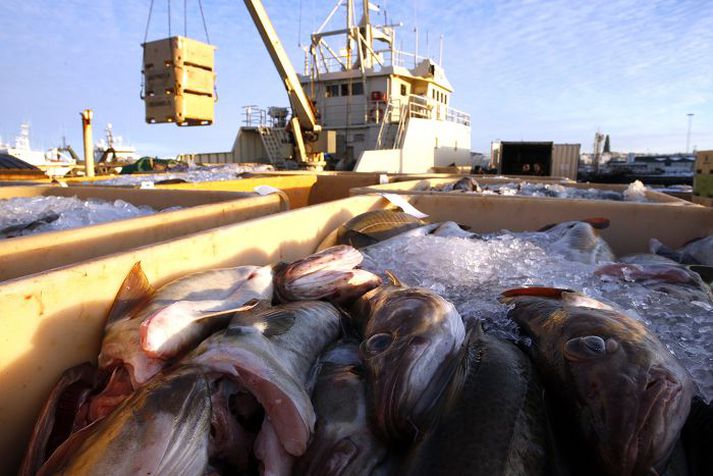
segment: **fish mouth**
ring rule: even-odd
[[[420,337],[414,336],[409,342],[393,353],[400,351],[400,357],[389,362],[396,370],[389,373],[389,377],[385,380],[384,391],[377,398],[385,398],[383,405],[383,416],[378,417],[381,421],[381,427],[390,440],[407,440],[415,441],[424,433],[435,418],[435,411],[439,406],[441,399],[447,388],[458,362],[453,354],[449,354],[442,359],[435,372],[426,381],[424,386],[417,383],[424,380],[413,373],[421,368],[418,364],[428,349],[428,345],[420,345],[414,350],[414,341],[419,341]]]
[[[635,428],[624,447],[623,460],[623,466],[631,469],[636,474],[645,474],[652,469],[661,469],[665,464],[672,450],[688,411],[686,400],[683,396],[685,388],[683,384],[665,369],[657,367],[650,370],[643,392],[639,411],[636,418]]]

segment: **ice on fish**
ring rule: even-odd
[[[498,302],[498,296],[506,289],[527,286],[541,286],[574,289],[594,298],[616,304],[632,317],[643,320],[689,371],[707,399],[713,399],[713,308],[709,302],[683,302],[670,295],[647,287],[641,283],[616,280],[595,275],[598,265],[575,262],[551,249],[540,234],[503,232],[478,239],[432,236],[434,235],[396,237],[361,250],[366,256],[363,267],[383,277],[388,269],[408,285],[429,288],[453,303],[466,322],[482,319],[488,331],[502,337],[527,343],[519,334],[516,324],[506,318],[507,307]]]
[[[41,196],[43,197],[18,197],[0,201],[0,239],[10,236],[24,236],[37,233],[63,230],[153,214],[157,211],[147,206],[136,206],[122,200],[117,200],[112,202],[94,199],[81,200],[76,197]],[[50,215],[59,217],[51,221],[16,231],[11,234],[3,234],[2,231],[11,227],[20,228]]]
[[[573,199],[602,200],[627,201],[636,201],[643,202],[648,201],[645,193],[648,189],[638,180],[628,186],[624,192],[592,188],[582,189],[555,183],[510,182],[499,184],[481,184],[483,195],[515,196],[516,195],[525,196]],[[448,192],[447,186],[441,190]]]
[[[194,183],[198,182],[219,181],[236,180],[240,178],[239,175],[245,173],[256,173],[274,170],[273,166],[265,165],[248,166],[236,164],[227,164],[219,166],[193,166],[177,171],[166,173],[156,173],[129,175],[120,175],[109,179],[90,182],[94,185],[122,186],[133,185],[137,186],[145,182],[155,183],[167,180],[174,180],[176,179]]]

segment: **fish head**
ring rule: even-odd
[[[616,312],[601,310],[594,311],[598,316],[596,323],[574,322],[589,320],[593,310],[581,308],[571,311],[573,324],[563,335],[561,341],[562,357],[566,374],[570,375],[579,409],[579,423],[586,437],[597,444],[598,453],[605,467],[619,474],[648,474],[651,469],[661,469],[675,444],[688,413],[694,389],[689,376],[668,351],[639,322],[632,319],[622,320]]]
[[[457,356],[463,344],[465,332],[462,320],[453,305],[429,290],[396,286],[383,286],[367,294],[361,301],[368,301],[369,318],[365,326],[364,339],[359,348],[368,374],[370,405],[379,430],[390,440],[413,439],[429,425],[435,409],[457,365]]]
[[[380,278],[372,273],[361,269],[354,269],[363,261],[363,255],[353,247],[346,245],[338,245],[326,249],[302,259],[286,265],[281,265],[275,269],[274,281],[276,295],[283,301],[309,300],[326,299],[341,303],[353,300],[381,283]]]
[[[553,248],[578,261],[594,263],[613,260],[614,255],[608,245],[599,235],[599,231],[608,227],[609,221],[603,218],[593,218],[580,221],[571,221],[545,227],[541,231],[547,234],[550,240]]]
[[[554,296],[522,296],[509,298],[515,305],[510,314],[533,339],[535,359],[541,372],[576,423],[581,434],[595,449],[602,466],[612,474],[649,474],[650,469],[661,469],[679,436],[689,410],[694,388],[690,377],[673,356],[643,324],[613,309],[571,306]]]

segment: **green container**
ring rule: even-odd
[[[694,181],[694,194],[699,196],[706,197],[713,197],[713,174],[700,174],[695,176]]]

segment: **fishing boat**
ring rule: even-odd
[[[471,121],[469,115],[452,107],[454,88],[448,80],[440,56],[438,60],[418,54],[418,32],[415,53],[397,49],[397,30],[403,24],[389,24],[384,14],[382,25],[372,21],[380,12],[377,6],[364,0],[358,9],[353,1],[339,0],[316,31],[311,34],[309,47],[305,49],[305,66],[302,75],[296,74],[260,2],[246,1],[255,24],[286,87],[291,107],[272,107],[244,106],[244,124],[239,130],[231,152],[222,154],[226,161],[269,163],[280,167],[295,159],[313,154],[314,162],[333,169],[366,172],[414,173],[427,172],[435,166],[471,166]],[[193,154],[195,160],[202,161],[202,154]]]
[[[29,123],[22,123],[20,129],[20,133],[15,139],[13,145],[0,143],[0,153],[8,155],[40,169],[48,176],[63,176],[69,173],[76,165],[76,161],[71,157],[57,148],[50,149],[46,152],[39,151],[31,149],[30,140],[30,127]]]

